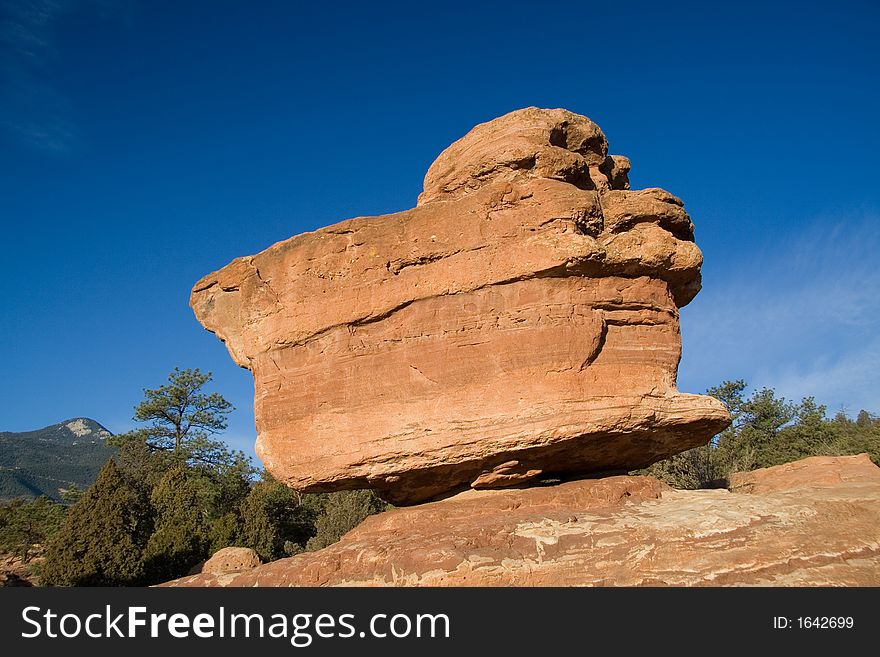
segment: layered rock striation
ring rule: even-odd
[[[198,320],[225,343],[234,360],[254,373],[258,454],[274,477],[303,492],[372,487],[395,504],[417,503],[461,489],[517,486],[572,474],[621,472],[639,468],[705,442],[730,422],[725,408],[714,399],[677,392],[676,375],[681,349],[678,310],[699,292],[702,256],[693,239],[693,225],[680,199],[661,189],[629,190],[627,158],[608,155],[606,138],[593,121],[567,111],[526,108],[481,125],[447,148],[430,167],[416,208],[391,215],[355,218],[280,242],[254,256],[240,258],[195,284],[190,301]]]

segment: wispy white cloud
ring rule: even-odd
[[[780,393],[790,399],[797,400],[807,396],[814,396],[818,401],[827,403],[831,414],[839,410],[845,410],[851,417],[863,409],[875,412],[880,411],[880,346],[879,337],[836,358],[829,358],[821,355],[800,363],[788,363],[779,369],[756,372],[756,380],[768,380]]]
[[[70,8],[69,0],[8,0],[0,4],[0,92],[0,128],[13,134],[28,144],[50,151],[65,151],[76,141],[76,129],[69,117],[69,103],[48,81],[48,73],[57,58],[55,46],[55,27],[58,20]]]
[[[784,396],[795,399],[811,395],[832,408],[880,410],[880,268],[875,255],[880,251],[880,215],[866,214],[853,218],[816,220],[800,228],[799,237],[783,244],[767,244],[720,271],[708,268],[703,292],[682,314],[684,352],[680,380],[683,389],[700,389],[730,378],[745,378],[751,385],[775,387]]]
[[[132,14],[132,3],[97,0],[76,3],[72,0],[0,0],[0,129],[34,147],[48,151],[63,152],[70,150],[79,140],[79,129],[73,118],[73,109],[69,100],[51,81],[51,73],[61,60],[57,47],[57,31],[62,18],[76,8],[87,6],[99,16],[130,22]]]
[[[11,51],[39,62],[47,51],[51,49],[52,37],[52,26],[59,15],[65,11],[70,4],[69,0],[5,0],[0,6],[4,19],[0,33],[0,43],[4,44]]]

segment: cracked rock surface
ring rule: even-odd
[[[694,227],[680,199],[661,189],[629,190],[629,159],[608,154],[606,137],[593,121],[565,110],[525,108],[478,126],[444,151],[430,167],[416,208],[385,216],[356,218],[279,242],[259,254],[238,259],[195,284],[190,301],[198,320],[225,343],[236,363],[254,373],[258,454],[274,477],[301,491],[324,491],[370,487],[398,505],[418,503],[465,488],[499,488],[586,473],[626,472],[705,442],[730,422],[725,408],[712,398],[678,393],[675,383],[681,349],[678,309],[690,301],[700,288],[701,253],[694,242]]]
[[[880,471],[864,454],[850,457],[817,457],[733,477],[730,490],[676,491],[650,477],[617,476],[523,489],[472,491],[416,507],[396,509],[372,516],[327,549],[276,561],[239,574],[203,574],[170,582],[172,586],[491,586],[876,586],[880,585]]]

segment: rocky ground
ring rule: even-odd
[[[438,502],[390,511],[371,517],[331,547],[234,573],[206,572],[171,582],[168,586],[608,586],[684,586],[775,585],[779,586],[880,585],[880,470],[864,455],[849,457],[814,457],[776,467],[732,476],[729,489],[677,491],[648,476],[617,476],[522,489],[468,491]]]
[[[41,546],[33,546],[38,555],[26,562],[22,560],[20,556],[2,552],[0,552],[0,587],[13,587],[22,586],[27,587],[39,585],[39,580],[32,572],[31,567],[43,559]]]

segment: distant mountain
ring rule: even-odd
[[[60,500],[61,492],[74,484],[83,490],[93,483],[103,463],[115,453],[115,449],[106,445],[106,441],[112,434],[96,421],[88,418],[76,418],[37,430],[25,432],[0,432],[0,501],[20,497],[34,498],[42,494]]]

